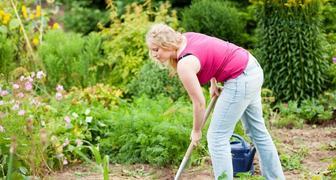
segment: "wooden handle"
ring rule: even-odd
[[[176,174],[174,180],[178,180],[191,154],[194,147],[193,143],[191,142],[187,150]],[[203,128],[216,102],[218,98],[218,96],[213,96],[215,97],[212,97],[210,102],[206,110],[204,118],[202,121],[201,128]]]

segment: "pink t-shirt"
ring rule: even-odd
[[[211,78],[215,77],[218,82],[223,82],[229,79],[235,78],[243,72],[247,65],[249,55],[248,51],[238,46],[233,44],[214,37],[209,36],[199,33],[189,32],[184,34],[187,40],[187,44],[186,48],[182,51],[178,59],[188,54],[191,54],[195,56],[199,59],[201,66],[200,70],[197,75],[199,81],[202,85],[210,81]]]

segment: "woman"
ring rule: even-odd
[[[210,92],[211,96],[219,96],[214,109],[213,115],[207,135],[208,146],[211,157],[214,173],[216,179],[224,173],[227,175],[228,179],[233,179],[233,172],[230,143],[230,138],[233,133],[237,121],[241,118],[243,123],[244,129],[255,145],[260,156],[262,173],[266,178],[271,180],[278,179],[285,179],[276,148],[266,128],[262,114],[261,96],[260,94],[263,81],[263,72],[257,61],[247,50],[225,41],[212,37],[203,34],[190,32],[182,34],[174,30],[170,27],[164,24],[157,24],[152,26],[146,36],[146,42],[150,52],[150,56],[161,64],[167,65],[172,69],[176,71],[184,87],[188,93],[193,103],[193,128],[191,134],[192,143],[196,146],[201,138],[201,122],[205,115],[206,103],[201,86],[210,81],[211,83]],[[217,82],[224,82],[224,87],[221,93],[218,92]]]

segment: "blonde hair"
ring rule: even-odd
[[[162,23],[158,23],[160,24],[155,24],[151,26],[150,30],[147,32],[146,37],[146,41],[147,45],[152,44],[154,44],[161,47],[165,49],[174,48],[172,49],[178,50],[180,43],[181,45],[182,39],[183,37],[181,33],[174,30],[174,29],[167,25]],[[176,71],[177,63],[177,59],[169,59],[168,64],[170,68],[170,70]],[[149,53],[151,58],[157,62],[157,60]]]

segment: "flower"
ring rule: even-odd
[[[4,101],[0,100],[0,106],[3,105],[4,105]]]
[[[38,5],[36,7],[36,13],[35,17],[40,17],[41,15],[41,7],[42,6]]]
[[[93,118],[90,116],[88,118],[87,116],[85,120],[87,123],[91,123]]]
[[[58,23],[54,23],[52,27],[52,29],[59,29],[60,27]]]
[[[21,116],[25,115],[25,110],[20,110],[18,113],[19,116]]]
[[[64,119],[64,121],[68,124],[70,124],[71,120],[69,116],[65,116]]]
[[[19,80],[20,78],[20,81],[24,81],[25,79],[25,77],[24,76],[20,76]]]
[[[3,89],[0,93],[0,96],[4,97],[5,96],[9,94],[8,91],[4,90]]]
[[[67,146],[70,142],[67,137],[62,145],[63,147]]]
[[[21,87],[17,84],[13,84],[13,89],[19,89]]]
[[[27,10],[26,6],[22,6],[21,9],[23,17],[26,19],[28,18]]]
[[[68,163],[67,159],[64,159],[63,161],[63,165],[67,165]]]
[[[64,96],[60,93],[58,91],[55,95],[56,100],[58,100],[58,101],[62,99],[63,97]]]
[[[1,134],[3,132],[5,132],[5,131],[4,127],[0,125],[0,130]]]
[[[43,71],[38,71],[36,77],[37,75],[37,79],[43,79],[41,78],[45,77],[45,75]]]
[[[25,96],[24,93],[21,92],[17,94],[17,97],[22,98]]]
[[[336,63],[336,57],[331,58],[333,59],[333,63]]]
[[[64,89],[62,85],[57,85],[56,90],[58,92],[65,90]]]
[[[32,42],[34,46],[38,46],[39,45],[39,41],[38,37],[34,37],[32,41]]]
[[[76,141],[75,141],[77,145],[77,146],[81,146],[83,143],[80,139],[76,139]]]
[[[31,82],[26,82],[25,84],[25,88],[28,92],[29,91],[33,89],[33,86]]]
[[[89,115],[90,113],[90,109],[86,109],[85,114],[85,115]]]
[[[12,110],[18,110],[20,106],[18,106],[20,105],[16,103],[12,108]]]

